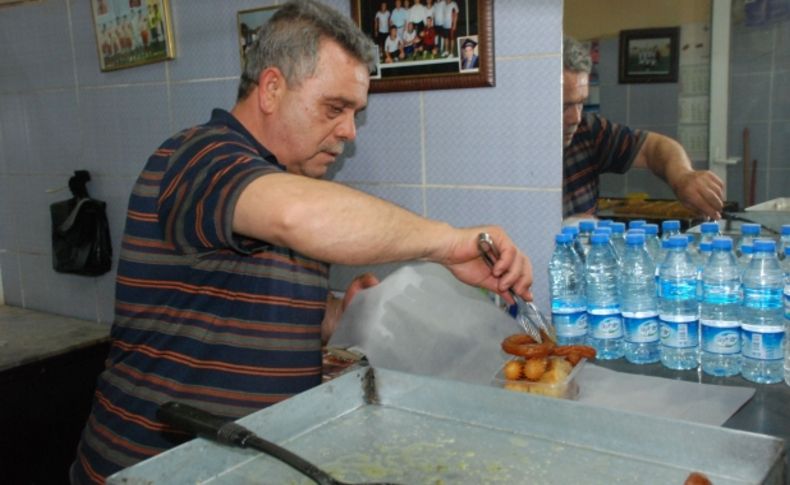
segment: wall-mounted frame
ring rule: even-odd
[[[245,54],[248,48],[257,40],[261,28],[275,13],[279,6],[267,7],[243,10],[237,13],[237,27],[239,42],[240,61],[243,70],[245,62]]]
[[[678,60],[679,28],[674,26],[669,28],[659,28],[624,30],[620,31],[619,44],[619,83],[652,83],[677,82],[678,76]]]
[[[387,47],[395,47],[391,34],[379,36],[377,26],[385,24],[376,20],[387,17],[380,8],[384,3],[390,20],[394,12],[396,0],[351,0],[352,16],[359,27],[377,44],[380,55],[375,75],[371,77],[370,92],[385,92],[482,87],[495,86],[493,14],[493,0],[448,0],[444,3],[454,14],[454,28],[446,29],[443,24],[441,29],[437,29],[432,43],[427,19],[415,28],[417,38],[423,39],[407,51],[405,43],[402,50],[392,50],[389,56]],[[478,59],[476,68],[462,69],[462,40],[473,39],[476,43],[474,49]],[[411,7],[426,6],[424,0],[412,0]],[[408,25],[404,24],[402,28],[408,40]],[[397,35],[403,35],[397,25],[400,21],[400,13],[396,25]]]
[[[101,71],[112,71],[175,58],[175,48],[170,11],[169,0],[126,0],[122,1],[104,0],[91,0],[94,28]]]

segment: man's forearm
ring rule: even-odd
[[[682,145],[669,137],[652,132],[650,132],[641,149],[637,159],[644,158],[643,163],[650,171],[663,180],[675,191],[677,190],[677,184],[684,174],[694,171],[691,162]]]

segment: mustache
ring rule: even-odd
[[[320,151],[327,152],[340,155],[339,154],[343,153],[345,146],[345,142],[339,142],[333,145],[320,146]]]

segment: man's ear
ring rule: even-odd
[[[260,74],[258,80],[258,102],[263,113],[270,114],[276,109],[280,100],[286,89],[285,79],[281,71],[275,67],[271,67],[263,70]]]

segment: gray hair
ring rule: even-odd
[[[261,72],[268,67],[278,67],[283,74],[289,86],[299,86],[302,81],[314,74],[317,65],[320,40],[326,39],[336,42],[349,54],[368,67],[371,73],[375,67],[374,44],[348,17],[327,6],[312,0],[292,0],[280,7],[262,28],[259,38],[248,51],[238,90],[237,100],[242,100],[247,97],[254,87]]]
[[[592,60],[588,49],[581,43],[570,36],[564,35],[563,40],[563,65],[564,69],[569,71],[590,73],[592,69]]]

